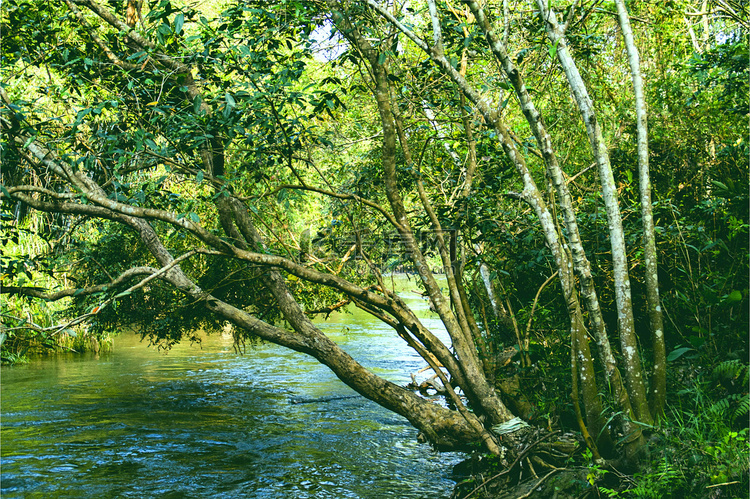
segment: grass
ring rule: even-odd
[[[109,335],[96,335],[89,332],[85,324],[70,328],[55,327],[66,322],[65,312],[67,308],[69,298],[56,302],[47,302],[40,300],[32,300],[22,296],[5,294],[0,302],[0,358],[3,364],[16,364],[29,362],[30,356],[62,351],[84,352],[89,351],[104,351],[111,348],[112,340]],[[61,283],[37,268],[34,255],[41,255],[46,251],[44,241],[31,230],[23,229],[16,232],[15,237],[11,238],[6,230],[2,231],[3,269],[0,273],[0,285],[33,286],[45,289],[54,289],[61,284],[65,286],[67,282]]]

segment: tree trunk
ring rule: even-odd
[[[643,80],[641,75],[639,53],[636,46],[627,10],[623,0],[616,0],[619,22],[625,43],[630,67],[634,91],[637,122],[637,135],[638,165],[645,268],[645,279],[647,295],[647,307],[652,338],[653,360],[653,372],[650,385],[649,406],[653,418],[659,418],[663,413],[666,395],[666,354],[663,327],[663,321],[659,295],[657,259],[651,195],[651,185],[649,171],[649,159],[647,113]]]
[[[448,333],[466,384],[461,387],[471,403],[474,410],[486,416],[490,425],[498,424],[512,419],[513,415],[502,402],[485,375],[470,328],[462,307],[458,306],[451,310],[449,301],[445,299],[416,241],[399,191],[396,170],[396,147],[398,135],[390,101],[390,85],[384,60],[340,11],[333,11],[333,20],[340,30],[362,53],[369,64],[374,82],[374,96],[377,103],[383,131],[382,161],[386,194],[397,225],[397,229],[413,263],[416,267],[427,292]],[[447,275],[450,300],[454,303],[460,303],[460,296],[451,272]]]
[[[495,35],[483,10],[475,0],[465,0],[475,17],[487,40],[492,51],[513,87],[522,111],[533,133],[545,164],[547,175],[555,191],[562,213],[566,229],[566,237],[571,250],[573,267],[581,283],[581,292],[590,315],[590,319],[605,359],[613,359],[591,271],[590,263],[587,257],[580,238],[576,214],[572,204],[572,199],[552,145],[552,141],[543,119],[533,102],[521,74],[497,36]]]
[[[572,280],[567,283],[563,280],[563,276],[571,275],[572,266],[566,255],[560,240],[555,220],[549,210],[526,165],[524,158],[516,148],[499,116],[478,93],[446,59],[439,44],[432,48],[372,0],[368,0],[369,5],[396,26],[433,59],[456,84],[464,95],[477,106],[488,126],[494,128],[509,159],[513,163],[523,182],[524,190],[518,197],[530,205],[538,218],[548,247],[560,272],[561,279],[566,297],[570,297],[570,291],[573,287]],[[628,392],[625,388],[612,353],[601,316],[589,271],[587,282],[585,269],[588,262],[581,246],[578,257],[576,269],[580,272],[583,290],[589,304],[599,349],[602,355],[606,375],[614,391],[618,407],[626,414],[633,414]],[[623,427],[629,439],[626,449],[627,455],[635,457],[644,447],[645,441],[638,426],[625,417]],[[521,105],[525,113],[529,112],[535,114],[530,121],[531,127],[540,130],[541,120],[533,107]],[[518,71],[513,68],[508,68],[514,84],[523,87]],[[439,25],[433,13],[433,40],[441,40],[438,35]],[[480,22],[483,16],[474,3],[472,10]],[[527,92],[523,88],[519,93],[521,99],[530,102]],[[560,173],[556,188],[564,189],[564,183]],[[551,152],[551,143],[547,137],[548,144],[542,144],[543,148]],[[595,397],[588,397],[593,408],[597,407]],[[575,321],[575,310],[569,310],[571,321]],[[571,210],[571,219],[575,225],[575,216]],[[589,382],[594,378],[586,377]],[[473,2],[467,2],[471,8]]]
[[[547,9],[545,0],[537,0],[551,43],[557,47],[556,54],[567,78],[586,129],[594,156],[598,166],[603,198],[608,221],[614,277],[614,286],[621,345],[628,391],[634,411],[635,418],[639,421],[648,424],[653,422],[649,409],[635,329],[625,242],[616,189],[606,144],[587,89],[568,47],[564,34],[553,10]]]

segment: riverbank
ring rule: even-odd
[[[698,371],[687,361],[673,363],[668,388],[670,395],[664,416],[648,433],[649,455],[636,470],[617,463],[595,464],[590,454],[579,440],[578,450],[563,462],[554,463],[555,469],[543,466],[531,459],[523,459],[511,466],[495,458],[475,457],[458,465],[454,474],[457,484],[450,499],[586,498],[611,497],[646,498],[705,498],[710,499],[747,497],[750,489],[750,454],[746,394],[738,396],[726,391],[723,398],[709,397],[709,393],[717,391],[716,382],[743,382],[746,390],[745,369],[741,363],[722,365],[707,372]]]
[[[0,329],[0,358],[3,365],[13,365],[29,363],[33,358],[65,352],[76,353],[107,353],[114,347],[114,337],[110,334],[99,335],[90,333],[86,327],[82,328],[59,330],[55,328],[42,328],[33,324],[24,323],[24,325]]]

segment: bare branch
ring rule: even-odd
[[[9,187],[6,186],[8,192],[12,195],[15,193],[32,192],[43,194],[47,196],[53,197],[55,199],[75,199],[75,195],[71,193],[61,193],[50,190],[39,186],[29,185],[19,185],[21,186]],[[4,193],[0,192],[0,198],[4,197]]]
[[[84,288],[70,288],[54,292],[46,292],[42,287],[27,287],[3,286],[0,290],[0,294],[8,294],[12,296],[16,294],[38,298],[48,301],[57,301],[64,298],[75,296],[85,296],[115,288],[116,288],[136,276],[153,274],[159,270],[151,267],[142,266],[129,269],[121,274],[109,283],[92,286]]]
[[[569,26],[572,19],[574,18],[575,12],[577,8],[578,2],[580,0],[575,0],[571,8],[570,9],[568,16],[562,29],[563,34],[564,33],[568,31],[567,30]]]
[[[76,17],[80,23],[87,31],[89,35],[96,44],[114,64],[123,68],[131,70],[139,67],[138,65],[122,61],[101,39],[97,34],[95,28],[91,26],[77,7],[69,0],[64,0],[66,4]]]
[[[339,199],[350,199],[361,203],[374,209],[383,215],[394,227],[398,228],[400,226],[393,216],[389,213],[381,206],[365,198],[352,194],[342,194],[311,186],[305,185],[284,184],[265,195],[272,195],[283,189],[287,189],[302,190],[314,192]]]
[[[66,201],[43,201],[27,195],[20,191],[12,192],[12,198],[21,201],[39,211],[50,213],[58,212],[68,214],[74,214],[97,218],[122,221],[121,215],[105,208],[93,205],[87,205]]]
[[[386,9],[373,0],[367,0],[367,4],[396,27],[417,45],[419,48],[428,53],[430,52],[430,47],[411,30],[400,22]]]
[[[433,49],[438,56],[444,56],[444,50],[441,29],[439,16],[435,0],[427,0],[433,32]]]

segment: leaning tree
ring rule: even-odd
[[[13,1],[6,4],[1,123],[3,131],[2,201],[6,212],[34,211],[58,216],[50,233],[49,272],[70,272],[77,285],[59,290],[8,284],[1,291],[49,301],[73,297],[78,318],[100,326],[133,319],[165,341],[177,341],[194,326],[233,327],[238,337],[255,337],[313,356],[358,393],[407,418],[431,443],[442,448],[464,448],[478,442],[490,453],[501,454],[506,443],[492,428],[514,419],[512,395],[499,389],[499,348],[474,297],[479,282],[499,319],[514,321],[495,294],[485,255],[493,241],[467,213],[494,213],[493,202],[529,209],[546,247],[568,319],[573,403],[579,427],[596,457],[600,446],[610,452],[614,413],[625,454],[635,459],[646,449],[642,429],[660,417],[665,401],[665,351],[659,304],[649,182],[646,110],[637,43],[623,0],[602,12],[597,2],[531,3],[510,7],[508,2],[404,3],[325,1],[243,2],[197,8],[169,2],[106,4],[93,0]],[[605,99],[582,75],[577,53],[587,49],[584,35],[593,16],[607,25],[610,47],[623,43],[627,56],[602,52],[602,59],[632,80],[637,123],[639,180],[653,370],[649,381],[636,335],[625,234],[605,131],[600,116]],[[310,316],[351,303],[383,321],[428,363],[442,383],[447,404],[437,404],[364,368],[315,326]],[[592,163],[607,220],[618,332],[607,326],[570,185],[578,170],[587,170]],[[449,346],[440,340],[397,295],[381,269],[396,240],[401,260],[417,271],[425,292],[450,338]],[[565,165],[564,139],[550,132],[547,98],[562,96],[571,104],[569,136],[584,138],[577,154],[586,164]],[[324,206],[337,212],[324,232],[295,230],[310,220],[304,212]],[[518,42],[534,39],[539,70],[523,64]],[[527,84],[549,72],[551,97]],[[528,337],[517,334],[517,349],[528,349]],[[513,173],[504,186],[496,183],[500,171]],[[77,254],[72,270],[56,267],[54,262],[69,262]],[[385,226],[390,240],[372,239]],[[444,285],[434,277],[435,266],[445,277]],[[494,188],[496,196],[478,196]]]

